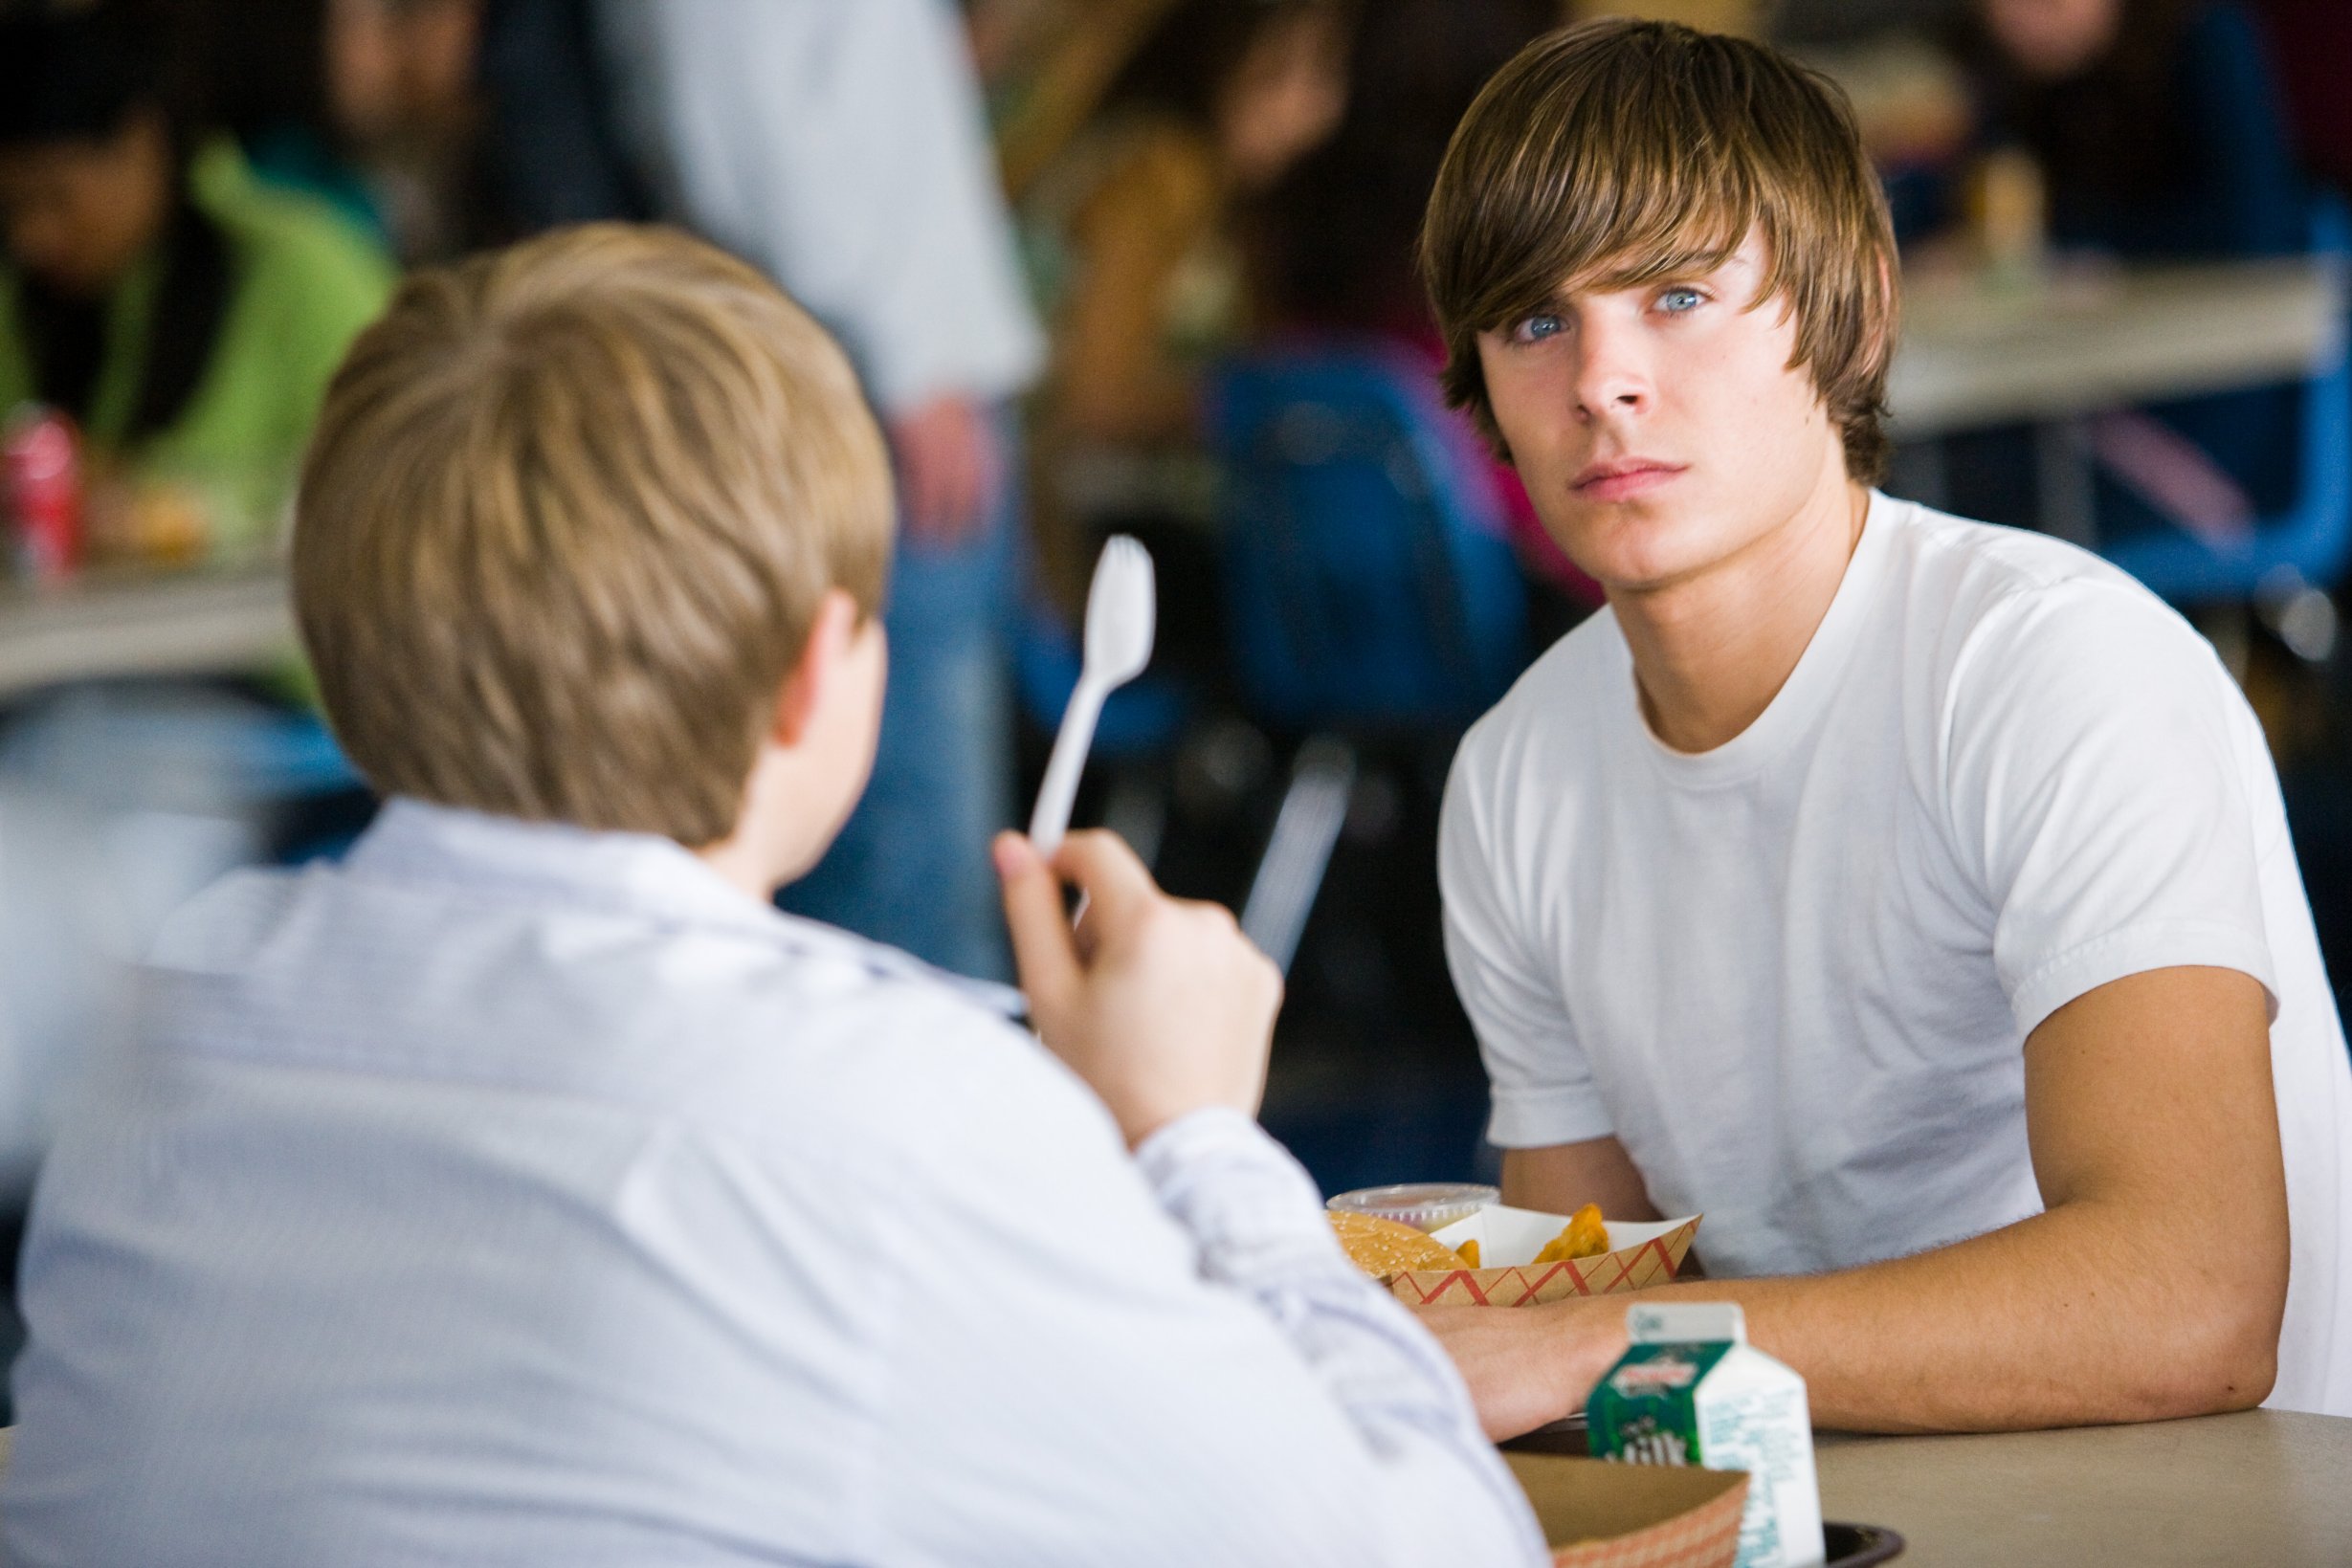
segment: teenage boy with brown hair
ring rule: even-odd
[[[1895,253],[1881,198],[1835,89],[1763,46],[1666,25],[1608,21],[1540,40],[1492,81],[1458,131],[1429,210],[1423,261],[1449,344],[1448,388],[1512,457],[1551,534],[1608,590],[1609,607],[1556,645],[1463,742],[1449,789],[1440,850],[1450,959],[1489,1066],[1508,1200],[1562,1212],[1590,1199],[1624,1219],[1701,1211],[1708,1279],[1667,1290],[1742,1302],[1757,1342],[1806,1375],[1817,1422],[1869,1429],[1985,1429],[2152,1419],[2271,1403],[2352,1415],[2352,1076],[2261,731],[2207,644],[2122,573],[2056,541],[1946,518],[1870,490],[1886,452],[1879,417],[1897,319]],[[1623,1303],[1593,1299],[1525,1311],[1431,1314],[1498,1436],[1571,1410],[1623,1344]]]
[[[1543,1560],[1532,1521],[1445,1355],[1340,1253],[1310,1182],[1253,1123],[1279,982],[1221,912],[1166,899],[1113,838],[1076,833],[1050,866],[1010,836],[997,858],[1041,1048],[977,989],[768,903],[839,828],[872,760],[885,669],[879,616],[892,512],[885,453],[844,357],[812,322],[749,268],[680,234],[582,230],[411,279],[337,377],[304,474],[294,543],[296,607],[337,733],[391,804],[342,866],[233,877],[183,914],[145,970],[141,1029],[44,1170],[22,1269],[31,1342],[15,1377],[19,1428],[3,1513],[11,1562],[94,1564],[1424,1562],[1459,1550],[1520,1564]],[[1061,903],[1064,878],[1092,897],[1076,935]]]

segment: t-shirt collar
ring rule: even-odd
[[[1884,575],[1895,512],[1900,504],[1875,490],[1870,493],[1863,529],[1831,605],[1790,675],[1761,716],[1733,740],[1703,753],[1680,753],[1657,739],[1643,716],[1629,650],[1620,645],[1623,671],[1621,717],[1637,735],[1636,747],[1650,755],[1668,781],[1684,788],[1731,784],[1752,778],[1809,729],[1831,696]]]

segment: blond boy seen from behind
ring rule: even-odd
[[[808,318],[749,269],[680,234],[600,227],[413,277],[338,376],[305,473],[294,551],[299,618],[340,737],[389,804],[342,864],[233,877],[183,914],[143,974],[142,1027],[60,1140],[38,1193],[22,1271],[31,1344],[15,1374],[19,1432],[4,1505],[10,1559],[25,1564],[774,1563],[1417,1562],[1454,1549],[1511,1563],[1542,1560],[1532,1522],[1444,1354],[1338,1251],[1309,1181],[1253,1123],[1279,981],[1221,911],[1167,900],[1115,839],[1077,833],[1049,867],[1010,836],[997,857],[1039,1042],[1004,1016],[1012,998],[770,907],[773,889],[815,861],[855,800],[872,756],[887,659],[879,626],[891,506],[883,447],[840,354]],[[1062,911],[1065,879],[1092,896],[1075,935]]]

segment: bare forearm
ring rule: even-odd
[[[1658,1293],[1738,1301],[1745,1310],[1752,1340],[1806,1377],[1817,1424],[1879,1432],[1995,1430],[2164,1419],[2252,1406],[2269,1393],[2283,1286],[2196,1266],[2179,1238],[2085,1201],[1944,1248],[1848,1271],[1814,1277],[1693,1282],[1665,1287]]]
[[[1959,1244],[1832,1276],[1675,1288],[1742,1300],[1757,1341],[1808,1378],[1816,1419],[1827,1424],[1876,1430],[1980,1430],[2160,1419],[2252,1406],[2270,1392],[2286,1293],[2289,1240],[2262,986],[2234,970],[2186,967],[2147,972],[2098,987],[2052,1013],[2027,1041],[2027,1130],[2047,1213]]]
[[[2263,988],[2235,970],[2185,966],[2133,975],[2089,991],[2047,1017],[2027,1041],[2027,1131],[2046,1213],[1952,1246],[1831,1275],[1676,1283],[1664,1293],[1742,1303],[1755,1342],[1806,1376],[1817,1422],[1868,1430],[1987,1430],[2162,1419],[2252,1406],[2274,1382],[2291,1246]],[[1502,1314],[1473,1309],[1431,1317],[1476,1393],[1491,1436],[1505,1436],[1575,1409],[1624,1345],[1624,1297],[1581,1299]],[[1632,1165],[1612,1138],[1525,1154],[1578,1180],[1623,1178]]]

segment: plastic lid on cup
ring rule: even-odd
[[[1399,1184],[1353,1190],[1328,1199],[1325,1206],[1330,1210],[1359,1212],[1397,1221],[1426,1231],[1433,1231],[1498,1203],[1500,1195],[1496,1187],[1484,1184],[1445,1182]]]

